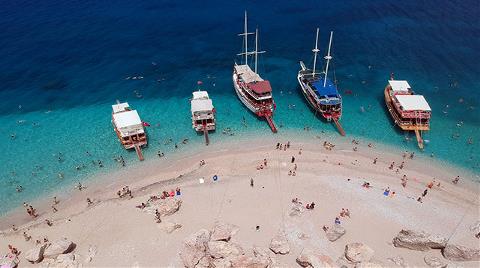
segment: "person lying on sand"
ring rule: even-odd
[[[146,207],[146,204],[142,202],[141,204],[136,206],[136,208],[143,209]]]

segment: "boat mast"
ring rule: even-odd
[[[311,51],[314,52],[314,61],[312,74],[313,78],[315,75],[316,67],[317,55],[319,51],[318,46],[318,40],[319,32],[319,28],[317,28],[316,33],[316,39],[315,48]]]
[[[248,36],[247,15],[247,11],[245,11],[244,24],[244,36],[245,54],[245,65],[248,65]]]
[[[261,54],[267,52],[265,51],[258,51],[258,28],[256,28],[255,37],[255,51],[253,52],[255,55],[255,66],[254,71],[255,69],[255,74],[257,74],[257,68],[258,58],[258,54]]]
[[[332,39],[333,35],[333,31],[330,32],[330,37],[328,51],[326,56],[325,57],[325,58],[327,61],[325,72],[324,83],[324,88],[326,85],[327,75],[328,73],[329,63],[332,58],[332,56],[330,54]]]

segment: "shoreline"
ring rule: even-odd
[[[67,207],[79,201],[80,197],[101,195],[106,192],[103,188],[111,190],[122,185],[143,184],[135,181],[135,177],[141,177],[141,182],[151,182],[163,168],[172,168],[178,166],[178,160],[182,162],[183,158],[199,160],[212,155],[233,150],[262,150],[271,148],[278,139],[295,140],[297,144],[312,145],[318,150],[322,150],[321,141],[328,141],[336,144],[335,152],[345,154],[354,153],[363,157],[372,158],[381,155],[396,162],[401,160],[402,149],[390,144],[378,143],[362,137],[359,141],[360,145],[355,145],[349,142],[350,138],[341,137],[329,132],[307,135],[296,136],[300,130],[292,130],[272,136],[257,137],[253,133],[243,132],[238,135],[223,139],[219,142],[206,146],[202,143],[188,143],[176,152],[172,151],[163,158],[148,158],[144,161],[135,163],[126,167],[115,170],[104,170],[96,174],[87,177],[82,180],[82,185],[87,185],[87,189],[81,192],[74,189],[75,183],[63,186],[47,196],[41,196],[30,202],[38,210],[51,212],[50,206],[54,196],[67,202]],[[437,159],[417,153],[413,162],[408,165],[417,171],[430,164],[429,170],[433,177],[448,184],[456,175],[460,175],[462,181],[458,186],[464,188],[480,187],[479,175],[476,175],[469,170],[451,163],[445,160]],[[20,205],[0,217],[0,230],[8,229],[12,224],[18,225],[27,223],[33,220],[25,216],[24,207]],[[373,143],[375,148],[368,148],[367,143]],[[351,149],[355,146],[360,149],[356,153]],[[311,132],[302,131],[302,134]],[[449,176],[445,176],[446,171]]]

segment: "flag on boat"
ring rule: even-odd
[[[148,127],[150,127],[150,124],[147,122],[142,122],[143,126]]]
[[[198,80],[197,83],[197,85],[202,85],[204,83],[200,80]]]

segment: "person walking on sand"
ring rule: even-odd
[[[378,159],[379,158],[375,158],[374,157],[373,164],[376,164]]]
[[[453,184],[458,184],[458,183],[460,179],[460,177],[459,176],[455,176],[457,177],[453,180],[452,181]]]
[[[267,167],[267,159],[264,159],[263,162],[265,167]]]
[[[250,185],[253,189],[254,185],[254,181],[252,177],[250,180]]]
[[[295,158],[296,157],[292,156],[291,161],[291,163],[294,163],[295,162]]]

